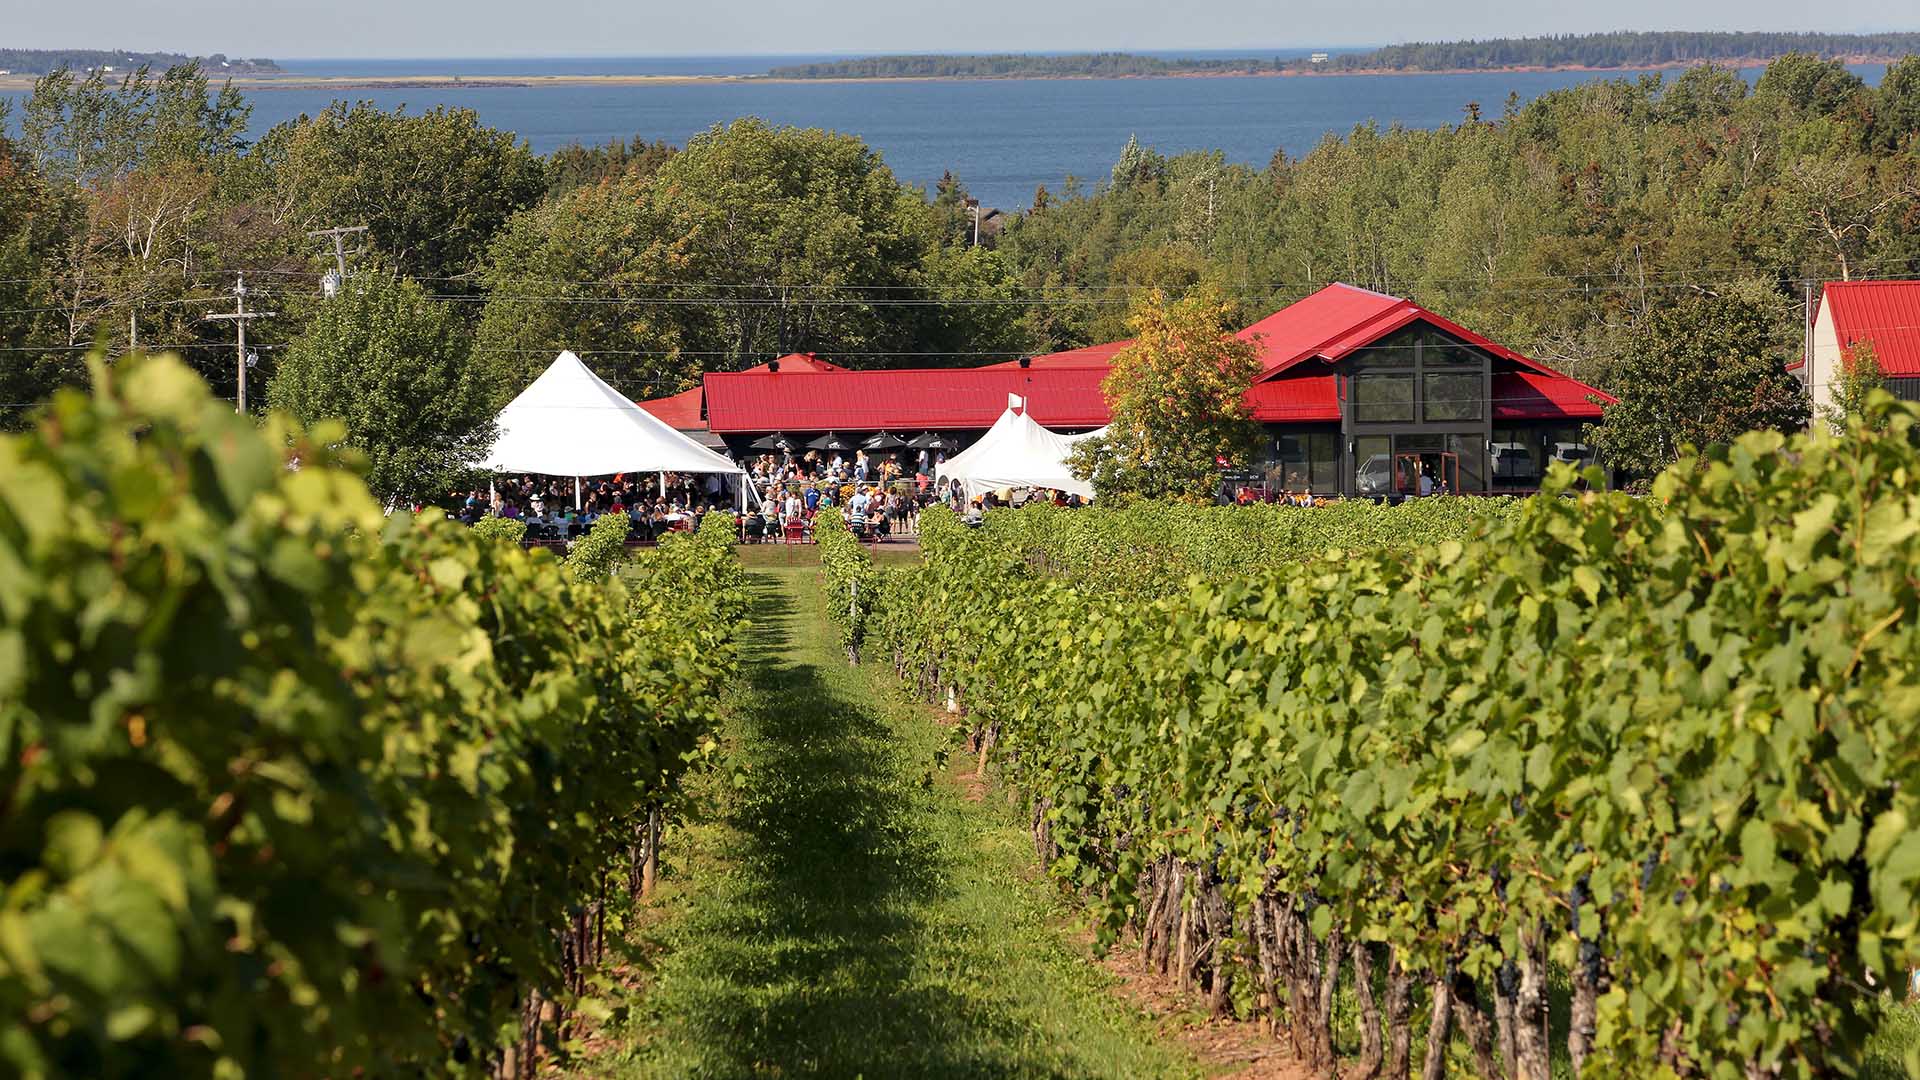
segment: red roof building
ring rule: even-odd
[[[1869,348],[1891,391],[1909,399],[1920,398],[1920,281],[1826,282],[1813,325],[1812,347],[1804,365],[1788,368],[1802,372],[1816,410],[1831,406],[1841,376],[1865,346]]]
[[[1107,423],[1108,407],[1100,388],[1107,368],[990,368],[960,369],[894,369],[839,373],[769,371],[707,374],[704,380],[707,424],[722,435],[764,434],[775,431],[794,433],[857,432],[985,431],[1006,409],[1010,394],[1026,399],[1030,416],[1045,427],[1073,429],[1091,429]]]
[[[704,387],[697,386],[681,393],[635,403],[658,419],[708,445],[724,446],[724,442],[714,437],[714,432],[706,420]],[[795,353],[744,369],[744,373],[769,373],[775,371],[818,374],[850,371],[844,367],[825,361],[810,353]]]
[[[1265,460],[1254,463],[1278,486],[1355,495],[1386,495],[1437,486],[1456,491],[1526,490],[1536,486],[1551,460],[1592,460],[1581,431],[1616,399],[1403,299],[1335,283],[1241,331],[1260,351],[1263,370],[1247,396],[1252,416],[1273,435]],[[1083,430],[1105,425],[1110,414],[1101,386],[1114,356],[1132,343],[1121,341],[969,369],[899,369],[850,371],[809,356],[791,356],[739,372],[706,374],[700,390],[641,404],[677,427],[693,419],[740,450],[767,433],[978,432],[992,426],[1013,394],[1025,399],[1033,419],[1052,429]]]
[[[682,432],[696,432],[707,428],[703,412],[703,387],[696,387],[667,397],[636,402],[640,407],[661,421]]]

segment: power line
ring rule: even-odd
[[[1531,273],[1498,277],[1423,278],[1409,274],[1409,282],[1426,286],[1464,285],[1541,291],[1525,285],[1529,282],[1592,281],[1597,280],[1625,281],[1632,290],[1651,279],[1668,287],[1702,281],[1801,273],[1804,267],[1785,263],[1570,273]],[[580,287],[781,291],[888,292],[928,292],[942,287],[922,284],[884,283],[644,281],[521,277],[507,280],[511,285],[551,285]],[[1062,283],[1053,285],[1009,287],[1012,292],[1052,298],[1062,293],[1151,291],[1162,286],[1127,283]],[[1248,295],[1313,291],[1333,283],[1334,279],[1227,282],[1227,292]],[[245,271],[258,276],[311,279],[312,270],[265,268]],[[1920,257],[1886,257],[1857,264],[1866,267],[1906,266],[1920,264]],[[414,281],[476,283],[472,276],[417,276]],[[488,296],[436,293],[432,298],[463,302],[484,302]],[[0,278],[0,283],[30,283],[38,278]],[[1886,280],[1869,275],[1852,280]],[[1817,277],[1801,277],[1794,280],[1823,281]],[[1591,285],[1564,291],[1587,291]],[[320,230],[316,235],[330,234],[335,230]],[[805,304],[805,299],[788,303]]]
[[[1797,264],[1734,264],[1721,266],[1674,267],[1658,270],[1624,270],[1577,273],[1532,273],[1509,276],[1508,280],[1564,281],[1602,279],[1638,280],[1686,275],[1754,276],[1762,274],[1799,273],[1804,268]],[[925,285],[896,283],[798,283],[655,281],[615,279],[585,279],[566,282],[578,286],[656,287],[697,287],[722,289],[754,289],[904,291],[924,289]],[[1226,283],[1233,288],[1266,291],[1314,289],[1333,283],[1333,279],[1287,279],[1263,282],[1249,280]],[[1025,291],[1064,289],[1115,291],[1148,291],[1160,286],[1128,283],[1084,284],[1024,287]],[[1436,285],[1488,283],[1485,276],[1436,279],[1418,278],[1419,283]],[[409,276],[417,282],[475,283],[473,275],[431,276]],[[1860,266],[1920,264],[1920,257],[1889,257],[1864,261]],[[312,276],[309,270],[273,269],[253,272],[290,276]],[[513,283],[546,283],[563,279],[510,277]]]

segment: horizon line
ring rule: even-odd
[[[163,52],[202,58],[218,53],[232,59],[286,61],[345,60],[381,61],[394,60],[650,60],[743,59],[830,56],[853,59],[892,56],[933,57],[995,55],[1022,56],[1058,56],[1124,53],[1144,55],[1195,52],[1242,54],[1251,59],[1278,50],[1324,50],[1369,51],[1415,44],[1447,44],[1589,36],[1615,33],[1808,34],[1855,36],[1920,32],[1920,28],[1880,27],[1844,29],[1744,29],[1582,30],[1512,35],[1477,35],[1387,42],[1317,42],[1306,44],[1139,46],[1102,46],[948,49],[914,48],[864,48],[856,50],[820,48],[779,51],[753,50],[730,52],[700,50],[657,52],[586,51],[577,52],[481,53],[424,52],[368,54],[239,54],[218,50],[202,53],[168,48],[118,49],[86,45],[44,46],[7,46],[25,51]]]

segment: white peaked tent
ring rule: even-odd
[[[600,379],[572,351],[566,351],[498,415],[496,443],[478,466],[483,470],[579,477],[631,472],[742,473],[740,467],[657,419]]]
[[[1040,487],[1054,489],[1092,499],[1095,495],[1090,483],[1075,478],[1065,461],[1075,444],[1106,430],[1068,436],[1045,428],[1011,404],[979,441],[940,466],[936,475],[942,483],[957,479],[968,497],[1007,487]]]

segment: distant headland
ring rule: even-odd
[[[1371,50],[1284,58],[1168,58],[1116,52],[1070,54],[894,55],[775,67],[766,78],[798,80],[1116,78],[1262,75],[1496,72],[1526,70],[1596,70],[1664,68],[1711,63],[1739,66],[1760,65],[1792,52],[1854,62],[1891,61],[1920,52],[1920,33],[1841,34],[1740,32],[1621,32],[1404,44]]]
[[[199,57],[167,52],[139,52],[124,50],[41,50],[0,48],[0,72],[17,76],[42,75],[63,69],[78,73],[96,71],[108,74],[130,73],[144,66],[156,72],[197,60],[210,76],[276,74],[283,70],[272,60],[232,58],[220,53]]]

